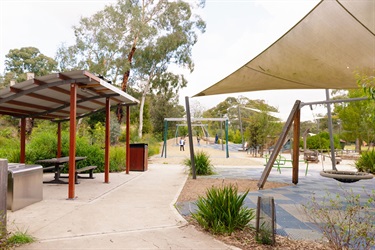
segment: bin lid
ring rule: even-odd
[[[148,144],[146,143],[133,143],[129,145],[131,146],[129,147],[141,147],[148,146]]]
[[[16,174],[23,173],[30,171],[39,170],[37,169],[42,169],[42,166],[40,165],[28,165],[21,163],[8,163],[8,173],[11,173],[12,175],[12,176]]]

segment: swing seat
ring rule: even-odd
[[[332,178],[338,181],[346,183],[351,183],[356,182],[360,180],[368,179],[372,179],[373,177],[373,175],[369,173],[362,172],[346,171],[326,170],[325,171],[321,171],[320,174],[321,176],[329,178]]]

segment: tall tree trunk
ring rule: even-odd
[[[361,153],[362,139],[360,138],[358,138],[356,139],[355,152],[360,153]]]
[[[123,80],[121,85],[121,89],[125,92],[127,92],[127,85],[130,74],[130,66],[129,69],[125,72],[123,76]],[[131,65],[132,59],[136,50],[137,40],[138,42],[138,36],[136,36],[133,42],[133,45],[131,50],[128,55],[128,59],[129,65]],[[123,112],[122,107],[120,104],[117,109],[116,115],[117,115],[118,122],[121,123],[121,121],[123,117]]]
[[[147,94],[149,93],[149,91],[151,83],[152,74],[151,73],[149,79],[144,87],[144,91],[143,89],[140,105],[139,116],[139,121],[138,134],[139,138],[142,138],[143,130],[143,120],[144,106]]]
[[[139,116],[139,120],[138,137],[141,138],[142,138],[143,128],[143,117],[144,107],[146,96],[145,92],[143,92],[141,99],[140,105]]]

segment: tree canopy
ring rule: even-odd
[[[35,74],[35,76],[42,76],[51,73],[57,69],[57,62],[53,59],[41,53],[38,48],[32,47],[22,47],[24,48],[10,50],[6,56],[5,63],[5,69],[6,73],[4,79],[4,84],[8,85],[13,78],[16,82],[21,82],[26,80],[26,73],[31,72]]]
[[[126,92],[128,85],[142,93],[139,116],[139,136],[142,136],[143,112],[146,96],[152,92],[157,93],[159,86],[167,87],[177,93],[179,89],[186,86],[187,82],[183,76],[170,69],[172,65],[193,70],[194,66],[192,59],[192,47],[197,41],[199,32],[205,32],[205,22],[193,11],[204,6],[204,1],[200,1],[196,5],[189,1],[145,0],[120,0],[114,5],[110,5],[90,17],[82,18],[79,25],[74,27],[76,39],[76,44],[67,48],[61,47],[57,56],[60,67],[65,69],[82,68],[101,75],[115,83],[121,85],[121,89]]]
[[[357,146],[357,150],[360,151],[361,147],[363,141],[370,142],[375,139],[375,102],[372,100],[366,100],[362,101],[358,101],[346,103],[338,104],[335,105],[335,111],[341,121],[340,126],[342,126],[341,136],[350,141],[354,141],[358,140]],[[344,92],[344,96],[348,98],[354,98],[366,96],[363,89],[354,89]]]

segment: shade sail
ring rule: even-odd
[[[256,57],[222,80],[195,95],[200,96],[264,90],[293,89],[350,89],[357,88],[355,73],[373,74],[375,69],[375,0],[369,0],[347,1],[323,0],[316,5],[305,17],[280,38]]]
[[[34,78],[8,87],[0,91],[0,114],[10,115],[16,117],[28,117],[41,119],[58,120],[67,120],[70,116],[70,85],[73,83],[78,85],[76,116],[82,117],[100,110],[106,107],[106,98],[109,98],[109,104],[112,105],[122,104],[127,105],[134,105],[139,103],[138,100],[90,72],[80,70],[75,71],[56,73]]]

